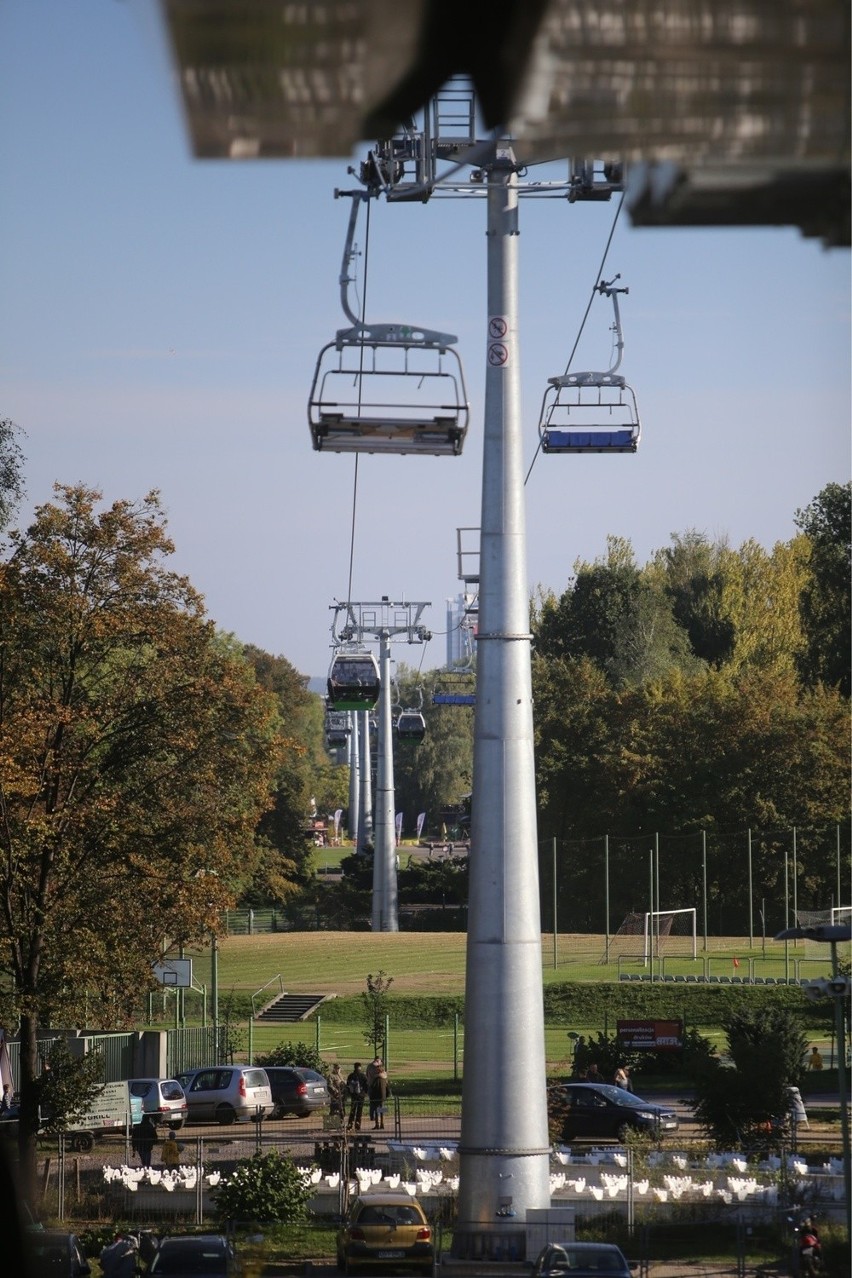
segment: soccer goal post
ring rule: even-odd
[[[601,963],[610,962],[614,959],[632,961],[647,966],[652,955],[656,958],[663,954],[697,959],[697,908],[692,908],[628,913],[611,939]]]
[[[663,954],[678,954],[697,959],[697,911],[695,907],[682,909],[645,912],[643,934],[643,960],[647,964],[652,953],[655,958]]]

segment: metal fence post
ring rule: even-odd
[[[454,1081],[458,1081],[458,1040],[459,1014],[455,1012],[453,1024],[453,1075]]]
[[[204,1178],[203,1155],[203,1143],[204,1139],[201,1135],[196,1138],[196,1224],[201,1225],[203,1222],[203,1186]]]

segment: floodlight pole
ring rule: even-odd
[[[377,771],[374,840],[372,908],[372,931],[398,932],[398,906],[396,860],[395,812],[390,644],[390,635],[386,629],[380,632],[380,693],[377,709],[378,727]]]
[[[531,682],[531,637],[529,630],[517,311],[518,192],[514,156],[502,143],[487,170],[487,354],[484,425],[478,647],[465,1008],[465,1064],[463,1081],[458,1212],[452,1254],[461,1259],[524,1259],[526,1212],[550,1206],[548,1137]]]

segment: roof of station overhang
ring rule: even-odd
[[[159,0],[173,54],[193,152],[199,158],[296,158],[350,156],[358,141],[389,137],[455,74],[471,77],[485,126],[507,132],[522,163],[567,156],[622,160],[629,165],[628,205],[635,225],[793,224],[832,245],[849,244],[850,81],[850,6],[844,0],[461,0]]]

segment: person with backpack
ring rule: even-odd
[[[350,1101],[347,1130],[360,1130],[363,1107],[369,1091],[367,1080],[362,1070],[360,1062],[354,1062],[353,1070],[348,1076],[346,1082],[346,1088]]]

